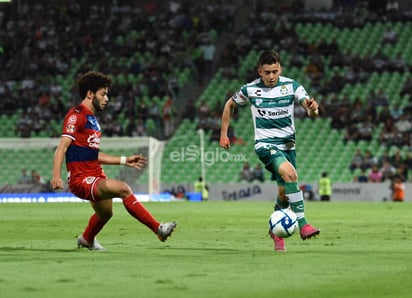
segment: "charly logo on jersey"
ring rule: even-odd
[[[262,90],[258,89],[253,93],[258,97],[262,96]]]
[[[95,134],[90,135],[87,140],[89,147],[98,149],[100,145],[100,137],[97,133],[93,133]]]

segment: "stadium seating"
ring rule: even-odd
[[[378,155],[383,151],[378,139],[381,126],[375,130],[372,142],[351,143],[343,144],[342,132],[330,129],[330,119],[296,119],[297,137],[298,170],[300,181],[312,182],[317,180],[323,171],[329,172],[333,182],[350,182],[353,177],[347,168],[356,148],[370,149]],[[245,157],[253,167],[258,161],[253,149],[253,129],[250,119],[250,111],[246,108],[239,113],[239,120],[233,123],[236,134],[247,142],[245,146],[235,145],[227,152],[220,148],[216,142],[206,142],[204,151],[213,156],[214,160],[206,167],[207,173],[206,179],[210,182],[236,182]],[[295,26],[298,37],[311,41],[317,42],[323,39],[330,41],[332,36],[336,38],[342,51],[362,55],[376,52],[381,46],[380,39],[388,23],[367,24],[363,27],[352,30],[336,28],[329,24],[300,23]],[[175,151],[185,154],[190,145],[199,146],[199,135],[196,131],[197,123],[184,120],[167,144],[163,155],[162,182],[193,183],[201,173],[200,157],[192,161],[183,156],[184,163],[171,161],[170,154]],[[20,175],[21,168],[36,168],[46,179],[50,179],[52,151],[34,150],[30,152],[30,159],[22,159],[20,152],[1,149],[0,154],[1,183],[15,183]],[[223,78],[222,72],[218,70],[196,102],[196,107],[203,99],[212,107],[221,106],[227,92],[237,90],[244,82],[240,77],[244,77],[254,68],[259,52],[253,48],[243,59],[239,69],[239,78],[227,79]],[[346,85],[340,93],[348,95],[352,100],[358,97],[365,99],[374,86],[385,86],[385,91],[391,95],[391,105],[398,104],[403,107],[409,104],[407,96],[400,96],[398,92],[404,80],[410,73],[384,73],[373,73],[366,84],[350,86]],[[412,61],[412,45],[410,38],[412,23],[394,23],[389,24],[399,33],[399,42],[395,45],[384,45],[383,52],[392,58],[399,54],[407,61]],[[9,116],[0,115],[0,138],[14,137],[15,124],[21,115],[21,111]],[[66,92],[70,91],[73,76],[82,65],[84,61],[73,59],[72,68],[66,77],[59,75],[54,78]],[[310,90],[310,82],[301,69],[294,67],[289,68],[285,67],[284,74],[296,79]],[[117,74],[114,81],[121,85],[128,81],[136,84],[142,80],[142,75]],[[178,75],[179,85],[184,86],[190,78],[191,71],[187,68],[172,74]],[[104,167],[110,177],[118,177],[120,170],[116,167]],[[146,103],[154,101],[160,105],[162,100],[157,97],[150,98],[145,91],[143,99]],[[290,53],[282,53],[282,58],[286,67],[290,59]],[[149,121],[147,129],[150,133],[156,130],[155,124]],[[218,159],[228,153],[232,159],[228,163]],[[51,126],[59,132],[61,123],[53,122]],[[327,67],[325,77],[330,76],[333,70]],[[138,55],[138,59],[148,58],[149,52],[144,55]],[[147,172],[139,178],[147,182]],[[47,137],[44,133],[38,137]],[[392,152],[398,148],[391,148]]]
[[[384,149],[379,143],[380,125],[374,132],[372,142],[361,142],[357,144],[350,142],[344,145],[342,133],[330,128],[330,120],[320,118],[315,120],[309,119],[296,119],[297,135],[297,145],[299,177],[301,181],[312,182],[317,181],[323,171],[329,172],[333,182],[351,182],[354,174],[349,171],[348,166],[356,148],[363,150],[369,149],[377,155],[381,154]],[[336,37],[343,52],[349,51],[355,54],[364,55],[370,52],[375,54],[381,44],[380,40],[387,24],[376,23],[378,24],[368,24],[361,29],[352,30],[335,28],[331,25],[311,24],[297,24],[296,29],[299,36],[309,41],[318,42],[322,39],[330,41],[332,37]],[[408,105],[408,99],[397,94],[408,73],[374,73],[367,84],[351,86],[347,85],[340,94],[347,94],[352,101],[358,97],[365,100],[371,90],[377,86],[385,86],[385,91],[391,95],[391,105],[398,104],[402,107]],[[210,106],[217,104],[221,99],[219,95],[225,94],[229,91],[235,91],[243,82],[236,80],[223,79],[221,73],[218,71],[199,99],[207,101]],[[398,32],[400,43],[396,46],[384,46],[384,53],[392,58],[400,53],[406,61],[410,61],[411,47],[408,33],[412,28],[412,24],[390,23]],[[242,162],[233,161],[220,166],[207,167],[207,179],[211,182],[219,182],[223,181],[236,182]],[[243,110],[238,122],[233,125],[238,136],[246,140],[253,140],[253,129],[250,124],[250,115]],[[241,75],[246,75],[255,64],[258,54],[253,48],[245,57],[239,71]],[[230,150],[231,154],[246,154],[252,165],[257,161],[254,155],[252,143],[242,147],[233,145]],[[285,71],[285,75],[295,78],[307,87],[310,83],[300,69],[292,68]],[[196,175],[191,177],[190,173],[200,173],[200,167],[189,165],[191,169],[184,170],[186,177],[182,177],[187,182],[195,181]],[[179,130],[174,137],[184,141],[179,144],[184,147],[195,143],[196,137],[182,138]],[[165,169],[164,177],[166,181],[173,176]],[[213,145],[218,146],[213,143],[206,146],[205,150],[216,150]],[[286,65],[290,57],[286,53],[283,57]],[[330,75],[332,70],[327,68],[326,73]],[[186,128],[182,134],[188,134]],[[186,167],[182,162],[181,167]]]

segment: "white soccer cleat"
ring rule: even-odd
[[[175,228],[176,228],[177,224],[176,222],[167,222],[165,223],[161,223],[158,229],[157,233],[159,240],[163,242],[167,240],[167,238],[171,235]]]
[[[80,235],[77,239],[78,248],[80,248],[84,247],[90,250],[93,250],[104,251],[105,249],[96,239],[92,242],[94,243],[89,243],[88,241],[84,239],[83,235]]]

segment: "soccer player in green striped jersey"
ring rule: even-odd
[[[302,192],[299,188],[296,167],[294,112],[295,99],[302,105],[309,117],[318,117],[318,103],[308,95],[304,87],[293,79],[281,76],[282,68],[280,57],[276,51],[263,51],[259,58],[257,71],[260,78],[244,85],[226,102],[222,113],[221,124],[220,146],[228,150],[231,145],[227,135],[230,120],[234,109],[238,106],[243,106],[249,103],[251,109],[254,126],[255,152],[272,176],[272,180],[276,181],[278,186],[278,194],[275,209],[291,208],[297,214],[301,238],[305,240],[318,235],[320,231],[309,224],[305,218],[304,209],[304,201]],[[269,231],[275,245],[275,251],[285,251],[284,239],[278,237]]]

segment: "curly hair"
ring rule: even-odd
[[[78,90],[79,94],[82,99],[86,97],[86,95],[89,90],[95,93],[98,90],[102,88],[106,88],[110,89],[112,85],[112,81],[110,77],[102,73],[95,71],[88,71],[88,72],[84,74],[79,78],[78,83]]]

